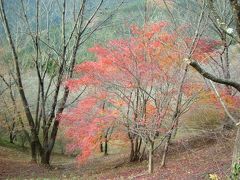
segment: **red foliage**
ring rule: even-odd
[[[223,44],[222,42],[217,40],[213,40],[210,38],[205,37],[197,40],[195,45],[193,46],[196,47],[192,49],[194,49],[192,56],[193,59],[201,62],[206,63],[208,62],[210,56],[215,56],[217,48]],[[192,38],[186,38],[185,41],[189,48],[192,44]]]
[[[134,120],[132,124],[137,123],[150,129],[152,128],[156,131],[163,133],[167,130],[161,127],[162,120],[171,114],[171,107],[169,107],[170,102],[176,92],[176,87],[179,82],[179,74],[182,64],[182,60],[185,55],[186,50],[184,48],[183,41],[179,40],[176,33],[167,31],[168,23],[162,22],[140,28],[135,25],[131,27],[132,37],[125,39],[119,39],[110,41],[106,46],[96,45],[88,50],[96,54],[96,62],[83,62],[75,67],[75,71],[79,73],[79,78],[69,80],[66,84],[71,90],[75,90],[84,85],[90,86],[91,90],[85,99],[80,101],[76,107],[67,112],[62,115],[62,119],[65,119],[65,123],[69,128],[66,135],[72,139],[72,143],[69,146],[69,150],[81,149],[81,153],[79,157],[79,161],[84,162],[91,154],[97,146],[102,133],[106,127],[109,127],[116,119],[124,124]],[[217,42],[201,39],[198,43],[192,57],[202,60],[207,58],[208,54],[213,52]],[[136,97],[139,89],[145,96],[150,96],[145,100],[134,108],[132,104],[136,104]],[[189,44],[191,39],[186,37],[185,42]],[[144,116],[136,115],[136,113],[145,114]],[[93,89],[98,89],[98,94]],[[145,106],[146,112],[142,113]],[[192,94],[188,92],[186,95]]]
[[[97,146],[97,142],[99,142],[101,137],[102,130],[107,127],[109,127],[116,118],[116,115],[114,111],[102,109],[103,105],[102,97],[103,98],[103,94],[98,94],[95,96],[89,96],[81,100],[75,108],[73,108],[67,112],[62,114],[61,118],[64,120],[63,124],[67,127],[66,136],[70,138],[72,142],[68,146],[68,151],[71,152],[80,148],[82,154],[78,158],[80,163],[85,161],[91,154]]]

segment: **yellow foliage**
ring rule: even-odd
[[[209,174],[209,179],[212,180],[219,180],[218,175],[216,174]]]

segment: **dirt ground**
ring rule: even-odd
[[[82,179],[86,180],[91,179],[132,179],[181,180],[191,180],[208,179],[209,174],[217,174],[222,179],[226,179],[229,175],[230,171],[231,157],[233,141],[233,136],[216,137],[219,135],[209,135],[205,137],[191,138],[183,141],[179,141],[171,145],[166,167],[164,168],[160,168],[160,152],[156,152],[154,160],[154,172],[151,176],[147,174],[147,161],[139,163],[128,163],[128,153],[118,154],[111,154],[105,157],[103,156],[92,158],[85,164],[77,167],[73,158],[66,156],[55,155],[53,158],[52,167],[48,168],[38,165],[30,163],[29,154],[25,151],[17,151],[17,150],[4,147],[0,147],[0,179]]]

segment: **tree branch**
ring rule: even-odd
[[[221,78],[217,77],[214,75],[210,73],[203,69],[199,63],[193,60],[191,60],[187,59],[186,62],[197,71],[204,77],[213,81],[214,82],[226,85],[228,85],[235,88],[236,89],[240,92],[240,83],[238,83],[234,81]]]

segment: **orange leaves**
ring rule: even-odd
[[[144,39],[145,38],[149,40],[150,39],[154,37],[154,35],[158,34],[159,33],[167,26],[168,26],[169,23],[165,22],[157,22],[159,23],[154,23],[149,25],[145,25],[143,28],[137,27],[139,26],[133,25],[131,26],[130,29],[133,35],[136,35]]]
[[[88,62],[84,62],[79,65],[76,65],[74,69],[76,72],[86,73],[93,70],[97,67],[96,64],[96,62],[92,62],[86,61]]]
[[[89,48],[89,52],[95,53],[96,55],[104,57],[104,56],[108,54],[108,51],[100,45],[96,44],[98,45],[93,46],[95,47]]]
[[[81,87],[86,85],[90,86],[88,85],[95,85],[99,84],[99,81],[92,76],[83,76],[79,79],[74,79],[68,80],[65,84],[70,90],[75,91],[79,89]]]
[[[163,28],[169,25],[169,23],[167,22],[157,22],[159,23],[155,23],[150,25],[150,30],[151,28],[152,32],[156,33],[160,33]]]
[[[199,95],[198,106],[203,105],[213,106],[218,109],[223,110],[223,107],[221,103],[219,98],[212,90],[208,89],[209,90],[202,91]],[[217,90],[219,94],[221,99],[225,105],[229,108],[234,109],[240,105],[240,100],[238,96],[234,96],[227,91],[226,89],[222,88]]]
[[[117,99],[114,104],[116,107],[121,107],[127,104],[126,103],[126,102],[120,99]]]
[[[79,163],[84,163],[95,150],[98,144],[103,131],[110,126],[112,126],[114,119],[118,116],[115,111],[104,107],[105,105],[104,98],[106,98],[106,93],[98,93],[94,96],[89,96],[83,99],[78,103],[77,107],[70,110],[70,111],[66,112],[61,115],[62,124],[66,126],[66,136],[72,141],[68,146],[68,150],[71,151],[77,150],[81,150],[77,158]]]
[[[199,61],[203,62],[204,63],[208,62],[210,56],[214,56],[218,47],[221,45],[222,45],[222,43],[221,41],[213,40],[209,38],[201,38],[203,39],[198,39],[195,46],[192,56],[193,59]],[[187,43],[190,47],[190,45],[192,42],[193,41],[192,38],[185,38],[186,45]]]
[[[182,63],[181,56],[182,58],[177,40],[177,35],[166,30],[168,26],[168,22],[161,22],[145,26],[142,28],[133,25],[131,28],[133,36],[127,39],[118,39],[110,41],[105,47],[103,46],[97,45],[89,49],[90,52],[94,52],[96,55],[96,62],[85,62],[75,67],[75,70],[83,75],[76,81],[69,81],[69,87],[73,87],[83,85],[97,85],[106,84],[106,82],[113,82],[120,86],[128,88],[133,88],[137,86],[137,82],[141,79],[141,81],[150,83],[156,81],[174,66],[178,66]]]
[[[93,152],[102,133],[114,123],[124,126],[129,130],[144,132],[144,135],[151,135],[157,132],[164,133],[168,131],[162,127],[162,121],[170,119],[169,117],[173,114],[173,105],[176,104],[176,98],[181,77],[179,73],[182,65],[182,60],[185,55],[184,52],[187,52],[185,45],[189,45],[192,41],[192,38],[179,39],[177,33],[167,30],[169,25],[167,22],[161,22],[149,25],[145,25],[143,28],[133,25],[131,28],[132,36],[125,39],[116,39],[108,42],[105,46],[96,45],[88,50],[96,54],[96,62],[84,62],[74,68],[79,74],[79,78],[70,80],[65,84],[71,89],[75,90],[84,85],[91,86],[91,89],[84,99],[81,100],[76,107],[61,116],[67,123],[70,126],[68,134],[73,140],[74,145],[71,147],[81,149],[81,155],[78,159],[82,162]],[[212,41],[205,39],[200,39],[192,56],[200,60],[205,60],[209,53],[213,53],[214,49],[218,42]],[[193,95],[194,91],[198,91],[202,88],[202,84],[196,84],[192,87],[190,83],[183,88],[184,98]]]
[[[155,109],[157,108],[150,103],[147,103],[146,108],[146,110],[147,116],[151,116],[155,114],[157,109]]]
[[[192,83],[190,82],[188,83],[183,85],[183,91],[185,95],[190,96],[194,94],[200,93],[200,91],[204,90],[204,84],[201,82],[196,82]]]

